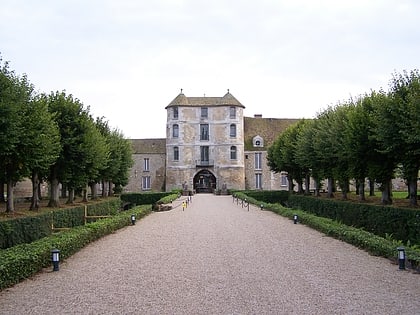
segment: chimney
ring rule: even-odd
[[[262,114],[254,114],[254,118],[262,118]]]

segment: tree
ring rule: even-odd
[[[33,191],[31,201],[30,210],[35,210],[39,208],[39,186],[40,180],[44,177],[50,166],[58,158],[60,150],[60,135],[58,127],[53,116],[48,110],[47,95],[40,95],[28,104],[24,111],[23,116],[25,131],[24,143],[21,144],[25,147],[25,159],[31,176]]]
[[[393,119],[393,126],[388,126],[388,130],[381,130],[386,133],[378,136],[383,145],[395,154],[402,167],[402,174],[408,185],[410,204],[417,205],[417,183],[420,165],[420,78],[418,70],[414,70],[410,72],[405,71],[401,74],[394,73],[393,77],[390,84],[390,95],[391,101],[388,108],[388,112],[378,111],[385,122],[387,118]]]
[[[22,113],[27,106],[31,99],[34,89],[33,85],[28,82],[26,75],[20,77],[10,70],[7,62],[1,64],[2,60],[0,56],[0,162],[2,169],[0,176],[2,182],[7,184],[7,199],[6,212],[14,212],[14,203],[13,188],[17,182],[21,180],[23,177],[28,176],[28,170],[25,158],[26,132]]]

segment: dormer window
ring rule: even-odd
[[[259,136],[255,136],[253,139],[253,146],[256,147],[264,147],[264,143],[263,138]]]

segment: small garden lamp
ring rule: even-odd
[[[262,203],[260,206],[260,210],[263,210],[264,206]]]
[[[136,218],[135,214],[132,214],[131,217],[131,221],[132,225],[135,225],[136,219]]]
[[[399,268],[400,270],[404,270],[405,268],[405,261],[406,257],[405,248],[403,247],[399,247],[397,248],[398,252]]]
[[[59,271],[59,255],[60,251],[57,249],[52,249],[51,252],[53,267],[53,271]]]
[[[296,213],[293,217],[294,224],[297,224],[298,220],[298,216]]]

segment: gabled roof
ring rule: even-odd
[[[302,119],[289,119],[267,118],[262,118],[244,117],[244,142],[246,151],[266,151],[268,147],[272,145],[279,135],[286,130],[286,128],[296,123]],[[252,139],[257,135],[263,138],[264,142],[264,148],[259,148],[253,147],[252,143]]]
[[[132,147],[134,155],[135,154],[166,154],[166,139],[164,138],[159,138],[155,139],[131,139]]]
[[[183,94],[181,89],[181,92],[165,109],[169,107],[176,106],[227,106],[225,105],[232,106],[239,106],[245,108],[245,106],[240,103],[229,91],[222,97],[187,97]]]

